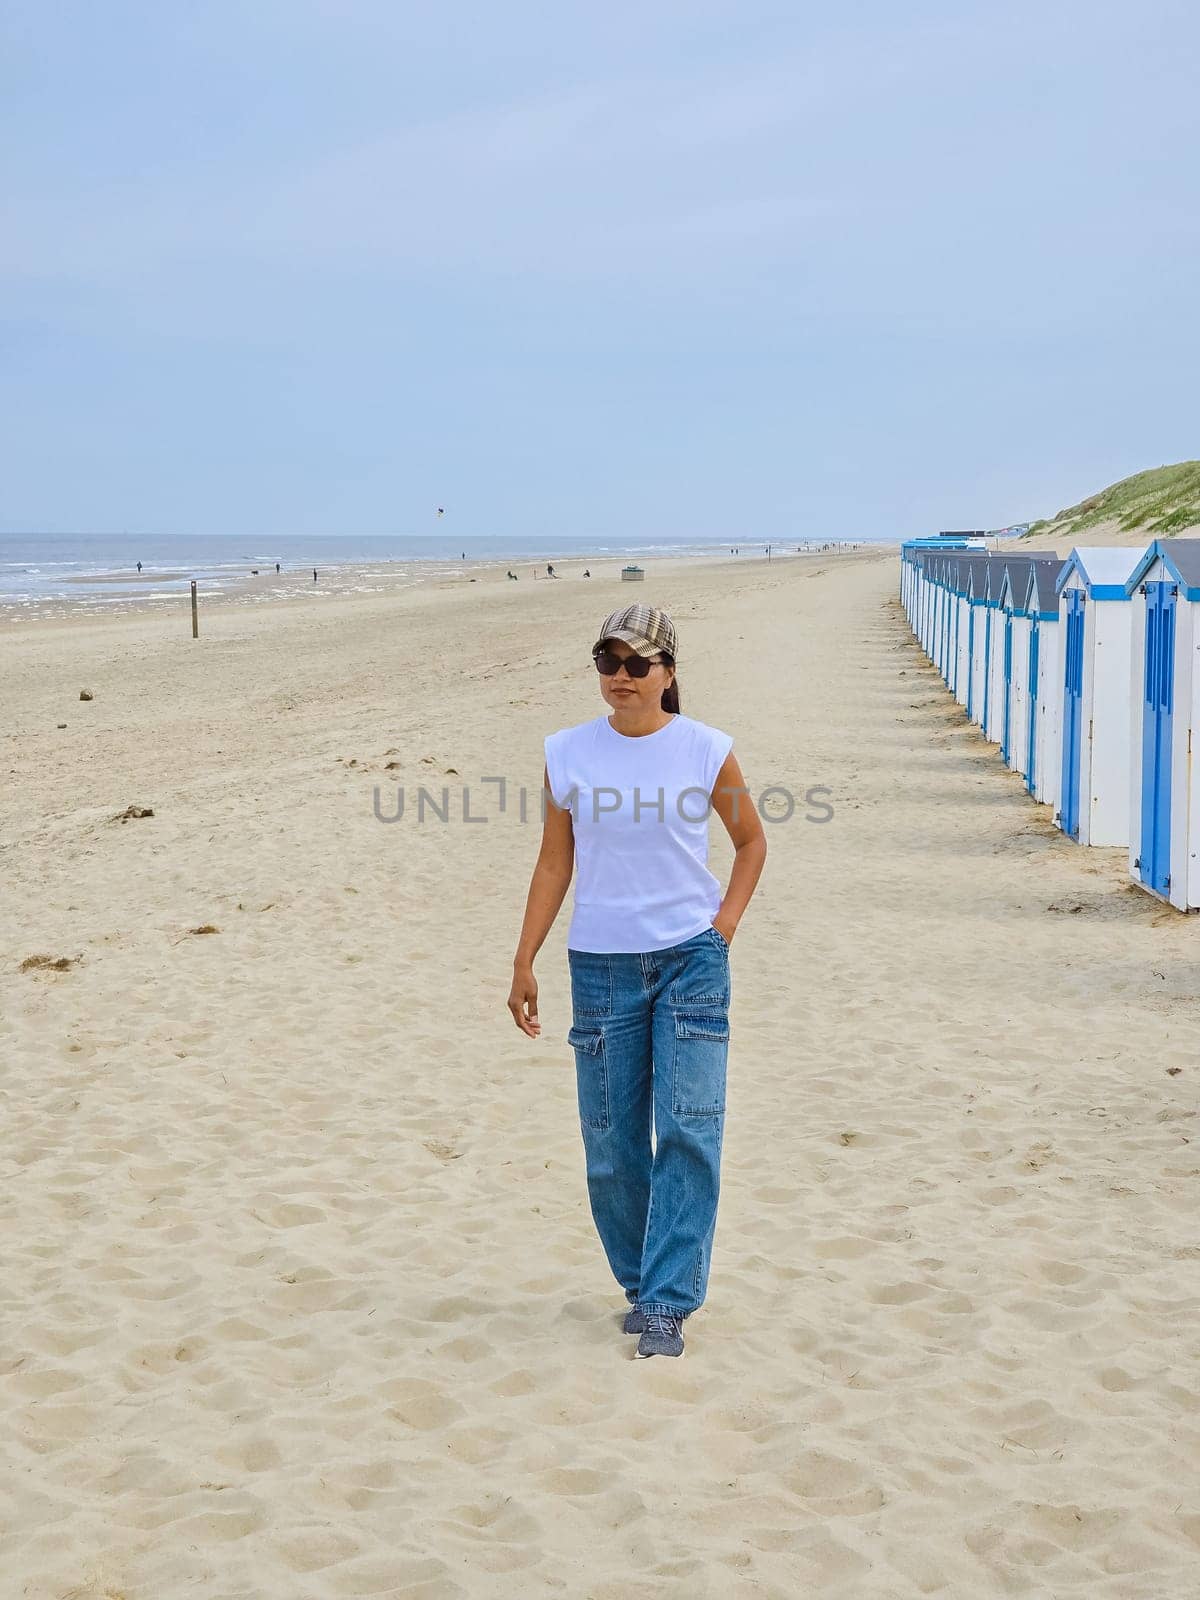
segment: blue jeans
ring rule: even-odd
[[[719,1191],[729,1031],[730,971],[727,943],[712,926],[676,946],[645,953],[591,953],[568,949],[574,1018],[567,1040],[575,1049],[579,1109],[591,1212],[612,1271],[631,1302],[686,1318],[705,1300]]]

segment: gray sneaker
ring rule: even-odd
[[[641,1336],[635,1357],[642,1358],[660,1354],[682,1358],[684,1351],[684,1342],[682,1334],[682,1318],[672,1313],[653,1311],[642,1312],[645,1322],[645,1330]]]
[[[635,1304],[626,1314],[623,1324],[623,1331],[627,1334],[642,1334],[646,1329],[647,1325],[645,1313]]]

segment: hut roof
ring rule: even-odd
[[[1126,586],[1127,592],[1131,594],[1147,571],[1157,559],[1161,558],[1178,583],[1183,587],[1189,600],[1200,600],[1200,539],[1170,539],[1156,541],[1143,555],[1129,576]]]
[[[1100,547],[1075,547],[1064,564],[1057,580],[1056,588],[1060,594],[1071,573],[1078,572],[1089,595],[1097,599],[1127,599],[1126,585],[1135,567],[1142,557],[1140,552],[1128,548],[1104,546]]]
[[[958,558],[955,588],[960,595],[970,596],[976,580],[976,575],[983,567],[987,557],[980,555],[971,555]]]
[[[989,554],[986,558],[985,596],[990,603],[996,603],[999,599],[1004,573],[1009,557],[1001,554]]]
[[[1007,594],[1009,604],[1016,610],[1024,611],[1028,575],[1033,559],[1025,556],[1006,558],[1004,573],[1001,581],[1000,596],[1002,602]]]
[[[1037,611],[1040,616],[1057,616],[1057,580],[1065,563],[1057,557],[1032,559],[1026,581],[1026,611]]]

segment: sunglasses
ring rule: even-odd
[[[602,650],[595,653],[593,658],[598,672],[605,676],[613,676],[623,665],[631,678],[638,679],[646,677],[653,666],[664,665],[662,661],[656,661],[637,654],[621,657],[610,651]]]

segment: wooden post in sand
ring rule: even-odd
[[[192,634],[193,639],[198,637],[198,620],[197,597],[197,589],[196,580],[191,580],[190,588],[191,598]]]

